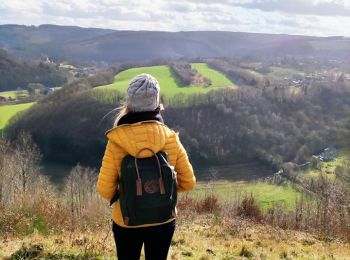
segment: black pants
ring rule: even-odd
[[[151,227],[131,228],[125,228],[118,225],[113,222],[113,232],[116,245],[118,260],[139,260],[141,252],[142,247],[143,243],[144,245],[145,256],[146,260],[166,260],[168,253],[171,241],[175,230],[176,224],[176,220],[172,221],[172,222],[156,226]]]

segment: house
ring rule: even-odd
[[[324,149],[324,151],[320,154],[317,156],[316,156],[320,161],[329,162],[327,161],[332,161],[336,158],[338,151],[336,148],[332,147],[327,147],[329,148]]]

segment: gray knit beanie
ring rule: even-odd
[[[156,109],[160,104],[159,97],[160,87],[158,81],[152,76],[148,74],[143,73],[138,75],[131,80],[128,87],[126,95],[126,101],[128,109],[133,112],[152,111]]]

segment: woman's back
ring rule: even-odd
[[[97,185],[97,190],[102,196],[108,200],[112,199],[117,189],[117,181],[120,176],[120,168],[122,159],[128,154],[135,156],[141,150],[145,148],[149,148],[156,153],[160,151],[165,151],[168,155],[170,165],[174,166],[177,173],[178,191],[184,191],[192,189],[195,184],[195,180],[192,167],[188,160],[186,153],[176,133],[165,125],[154,120],[144,121],[132,124],[127,124],[116,127],[107,132],[108,142],[106,150],[106,155],[103,160]],[[113,211],[113,219],[119,226],[124,226],[119,203],[117,202]],[[139,154],[139,158],[149,157],[153,155],[150,151],[145,150]]]
[[[133,156],[136,164],[136,158],[143,158],[150,157],[161,151],[167,153],[169,164],[174,167],[175,171],[170,167],[172,175],[173,187],[177,187],[177,191],[187,191],[194,187],[196,180],[186,152],[180,141],[177,133],[167,127],[163,122],[160,112],[161,107],[159,94],[160,88],[156,79],[147,74],[140,74],[130,82],[126,97],[126,103],[122,106],[115,123],[116,127],[106,132],[108,140],[99,175],[97,185],[98,192],[106,199],[113,202],[120,191],[125,198],[129,193],[121,185],[121,175],[131,177],[126,172],[121,173],[122,160],[128,155]],[[145,248],[146,259],[166,259],[168,251],[175,227],[175,219],[176,213],[175,202],[172,208],[173,213],[149,222],[139,221],[140,225],[129,227],[128,214],[123,219],[123,213],[128,212],[127,208],[135,204],[133,199],[127,203],[120,197],[113,205],[113,231],[119,259],[139,259],[142,244]],[[138,191],[142,190],[142,178],[138,177],[136,185]],[[164,192],[163,179],[159,177],[159,191]],[[137,176],[142,176],[142,172],[136,167]],[[119,205],[122,199],[123,212]],[[165,173],[160,169],[161,176]],[[137,192],[138,197],[143,192]]]

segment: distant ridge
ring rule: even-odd
[[[117,63],[134,62],[186,57],[191,58],[228,57],[242,57],[246,56],[255,57],[283,56],[288,55],[319,58],[330,57],[350,58],[350,39],[342,37],[322,37],[276,34],[266,34],[220,31],[189,31],[183,32],[145,31],[122,31],[93,28],[85,28],[74,26],[42,25],[38,26],[11,25],[0,25],[0,48],[4,48],[14,54],[24,57],[38,58],[48,56],[57,60],[75,63],[91,63],[91,62],[112,64]]]

